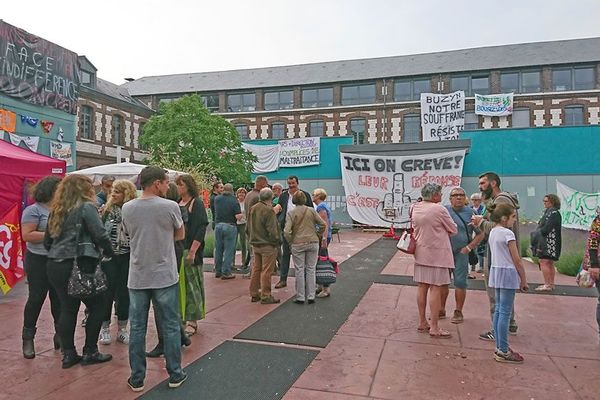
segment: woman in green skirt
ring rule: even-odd
[[[204,205],[198,193],[198,187],[193,177],[189,175],[181,175],[176,178],[176,183],[181,200],[179,204],[182,208],[183,212],[187,212],[188,216],[185,226],[186,234],[184,244],[183,269],[180,273],[180,278],[185,278],[181,283],[182,309],[183,319],[186,323],[185,330],[189,337],[197,332],[197,321],[205,318],[205,296],[202,273],[204,242],[208,220]]]

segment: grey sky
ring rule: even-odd
[[[98,69],[99,77],[120,85],[125,77],[139,78],[143,76],[236,69],[410,54],[494,45],[600,36],[600,25],[597,21],[600,10],[600,0],[507,0],[503,1],[425,0],[228,0],[219,2],[191,0],[106,0],[95,2],[59,0],[29,0],[26,7],[4,8],[1,18],[8,22],[87,57]]]

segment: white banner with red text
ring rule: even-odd
[[[404,156],[390,156],[368,155],[345,153],[340,154],[342,174],[342,181],[346,195],[347,211],[353,220],[366,225],[388,227],[392,226],[399,227],[408,222],[410,205],[420,200],[422,187],[427,183],[435,183],[441,185],[443,196],[442,203],[448,203],[449,193],[453,187],[460,186],[465,154],[465,149],[447,152]]]

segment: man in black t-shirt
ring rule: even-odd
[[[211,211],[212,227],[213,231],[215,228],[215,212],[214,201],[217,196],[223,193],[224,185],[220,182],[215,182],[213,185],[211,193],[209,197],[209,207]]]
[[[224,185],[223,193],[215,197],[214,201],[215,217],[214,215],[215,229],[215,276],[224,280],[236,278],[231,272],[234,261],[237,233],[237,222],[242,216],[241,209],[239,203],[234,195],[233,188],[231,184]]]

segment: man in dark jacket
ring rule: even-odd
[[[215,197],[223,193],[224,186],[223,183],[219,182],[215,182],[212,187],[212,189],[211,193],[209,197],[209,207],[211,211],[211,217],[212,221],[211,225],[213,230],[215,229],[215,208],[214,203]]]
[[[299,181],[297,176],[292,175],[287,178],[288,190],[284,191],[279,198],[279,202],[273,209],[278,215],[278,219],[280,223],[281,230],[283,231],[288,213],[296,207],[292,202],[292,198],[295,193],[300,190],[305,194],[306,200],[306,206],[313,207],[312,196],[306,191],[299,189],[298,185]],[[283,237],[282,246],[282,254],[280,268],[280,281],[275,286],[275,288],[282,288],[287,286],[287,278],[289,270],[291,254],[290,244]]]
[[[263,304],[272,304],[279,303],[280,299],[275,299],[271,294],[271,277],[275,264],[281,240],[281,233],[276,216],[272,209],[271,205],[273,194],[270,188],[262,188],[259,194],[259,202],[251,208],[247,222],[246,229],[249,236],[249,241],[252,247],[254,258],[253,270],[251,276],[250,289],[251,301],[255,302],[259,301]]]

